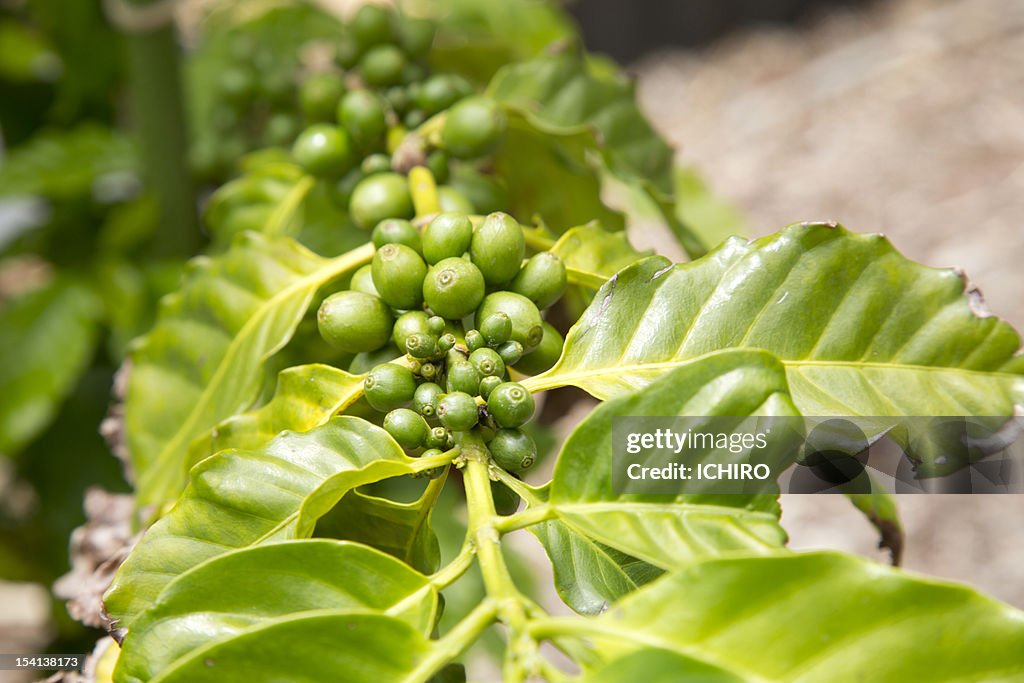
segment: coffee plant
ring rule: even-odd
[[[103,596],[104,618],[116,642],[101,657],[107,677],[116,683],[230,681],[465,682],[467,652],[497,656],[504,681],[1024,681],[1024,615],[970,589],[836,552],[787,550],[776,485],[752,494],[622,494],[612,488],[612,423],[622,416],[863,416],[878,420],[918,414],[1011,417],[1024,402],[1024,360],[1016,331],[983,311],[961,273],[912,263],[879,235],[853,233],[836,224],[800,223],[753,241],[689,225],[677,199],[672,152],[637,107],[631,83],[613,65],[583,52],[556,9],[526,0],[495,6],[464,0],[396,10],[365,4],[343,23],[314,12],[276,32],[286,8],[223,23],[192,64],[205,102],[196,110],[191,162],[202,179],[218,185],[204,206],[209,246],[185,266],[180,286],[161,300],[153,327],[129,346],[112,444],[126,458],[140,534]],[[632,248],[623,228],[639,211],[664,224],[690,258],[682,263]],[[564,609],[552,612],[530,568],[505,542],[511,534],[530,534],[545,550]],[[551,421],[568,386],[600,401],[559,445]],[[849,496],[898,546],[898,521],[891,497],[877,491]],[[91,310],[71,296],[45,307],[65,324]],[[80,364],[79,338],[69,330],[47,357]],[[925,451],[915,466],[925,475],[950,469]]]

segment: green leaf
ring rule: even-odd
[[[231,639],[214,643],[198,650],[155,679],[152,683],[222,683],[226,681],[287,681],[297,683],[320,683],[324,681],[361,681],[382,683],[417,680],[409,677],[431,651],[430,641],[405,622],[395,618],[381,615],[328,611],[322,614],[283,618],[244,632]]]
[[[596,289],[617,272],[643,257],[650,255],[652,251],[640,252],[632,247],[625,232],[608,232],[596,220],[586,224],[572,228],[560,237],[550,250],[554,254],[560,257],[568,270],[569,278],[572,282]]]
[[[425,469],[432,465],[421,459],[409,459],[385,431],[359,418],[342,416],[306,433],[284,433],[259,450],[225,450],[200,462],[190,473],[191,482],[169,513],[151,527],[120,568],[105,598],[106,611],[124,627],[130,627],[137,614],[150,605],[173,578],[208,559],[232,550],[274,541],[310,537],[317,520],[353,489],[364,484]]]
[[[0,311],[0,389],[0,455],[13,455],[37,436],[53,419],[59,406],[71,391],[91,360],[96,345],[98,324],[102,311],[97,298],[86,286],[70,280],[59,279],[4,304]]]
[[[537,217],[550,229],[557,234],[591,220],[597,220],[611,229],[621,230],[624,226],[624,216],[602,204],[600,177],[587,161],[586,154],[596,145],[592,132],[585,130],[541,131],[534,123],[514,113],[510,118],[504,141],[494,156],[495,173],[508,183],[510,198],[509,212],[524,222],[533,222]]]
[[[73,129],[47,132],[36,135],[27,143],[13,149],[0,166],[0,196],[35,195],[58,200],[65,200],[87,195],[93,191],[96,180],[103,176],[134,171],[135,165],[134,151],[128,139],[111,130],[95,124],[83,124]]]
[[[607,665],[579,679],[579,683],[634,683],[639,680],[648,683],[675,683],[692,680],[702,683],[746,683],[749,679],[738,676],[714,666],[665,649],[646,647],[614,660]]]
[[[480,2],[476,0],[412,0],[406,4],[440,18],[437,34],[430,55],[431,65],[438,71],[459,73],[483,85],[503,66],[538,55],[555,44],[577,41],[575,26],[562,9],[542,0],[505,0],[501,2]]]
[[[440,565],[440,548],[438,539],[431,526],[430,519],[440,488],[435,487],[428,489],[419,500],[409,503],[401,503],[380,497],[367,495],[358,491],[350,492],[329,512],[321,518],[316,528],[316,534],[361,543],[384,552],[402,561],[418,571],[429,573],[436,572]]]
[[[623,596],[660,575],[662,571],[647,563],[596,542],[571,528],[561,521],[555,520],[528,527],[544,547],[553,564],[556,591],[565,603],[580,614],[598,614]]]
[[[852,681],[918,681],[1017,680],[1021,670],[1021,653],[1024,649],[1024,614],[965,587],[917,577],[851,556],[834,553],[815,553],[799,555],[715,560],[695,564],[635,592],[592,624],[608,654],[655,646],[722,669],[723,681],[728,673],[741,680],[821,682]]]
[[[892,564],[897,566],[901,563],[902,553],[905,541],[905,533],[903,527],[896,497],[883,489],[874,479],[869,476],[872,489],[871,493],[847,493],[848,497],[856,509],[862,513],[877,531],[879,535],[879,548],[885,548],[889,550]]]
[[[921,266],[904,258],[880,235],[856,235],[841,228],[824,225],[794,225],[777,234],[749,243],[733,238],[699,261],[676,266],[657,256],[623,270],[598,291],[591,306],[569,332],[562,358],[549,372],[523,381],[532,391],[575,384],[601,399],[642,388],[674,367],[704,355],[731,348],[764,349],[776,355],[785,366],[790,394],[801,413],[808,415],[900,416],[913,415],[1012,415],[1014,403],[1024,398],[1024,364],[1017,354],[1021,339],[1008,324],[994,317],[979,317],[960,273]]]
[[[139,683],[149,680],[196,649],[217,641],[222,641],[280,617],[324,610],[370,611],[387,613],[409,623],[420,632],[428,635],[433,626],[438,594],[425,577],[398,561],[371,548],[351,543],[317,539],[270,544],[222,554],[177,577],[161,592],[156,602],[138,617],[123,645],[115,678],[116,683]]]
[[[506,66],[492,80],[487,91],[492,97],[528,115],[532,123],[545,132],[563,133],[589,127],[600,132],[600,149],[610,170],[625,181],[649,184],[666,198],[673,195],[673,154],[671,148],[654,130],[637,105],[633,84],[620,73],[594,69],[578,54],[567,53],[555,56],[546,56]]]
[[[694,231],[705,245],[717,245],[730,236],[747,236],[749,232],[744,216],[737,208],[713,192],[695,167],[675,168],[674,176],[675,180],[676,212],[679,218]]]
[[[241,235],[226,254],[213,259],[201,257],[192,261],[180,289],[162,301],[154,330],[138,341],[130,356],[132,365],[126,403],[127,441],[138,479],[137,494],[139,505],[164,505],[180,492],[190,465],[189,448],[192,441],[226,418],[248,408],[258,393],[264,362],[287,343],[319,288],[367,261],[372,254],[372,245],[333,259],[322,259],[286,238],[272,239],[251,232]]]
[[[209,455],[227,449],[253,449],[262,447],[283,431],[304,432],[321,425],[353,403],[362,393],[363,377],[354,375],[328,365],[311,364],[291,367],[280,372],[273,397],[264,405],[254,410],[231,416],[217,425],[203,438],[195,440],[191,447],[191,461],[196,462]]]
[[[768,353],[753,351],[729,351],[679,366],[643,390],[605,402],[581,423],[566,442],[557,463],[551,485],[549,504],[563,527],[537,534],[551,558],[563,599],[580,612],[593,613],[638,582],[622,567],[621,559],[602,552],[599,543],[662,569],[670,569],[698,558],[738,552],[773,553],[785,543],[785,533],[778,524],[778,507],[774,495],[646,495],[617,493],[613,490],[612,431],[614,419],[625,416],[793,416],[798,414],[787,394],[783,366]],[[796,454],[784,443],[778,443],[791,460]],[[640,571],[649,577],[650,570],[633,566],[632,572]],[[691,453],[694,463],[700,460],[701,452]]]

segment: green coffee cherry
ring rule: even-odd
[[[433,21],[429,19],[403,16],[398,26],[399,43],[407,54],[413,57],[422,57],[428,53],[432,45],[436,29]]]
[[[511,200],[507,184],[500,178],[484,174],[473,168],[464,165],[452,169],[452,175],[449,184],[463,196],[475,208],[467,213],[487,214],[504,210],[509,206]]]
[[[426,417],[433,417],[436,413],[436,408],[438,399],[443,393],[442,388],[434,382],[424,382],[417,387],[414,393],[413,400],[413,408],[420,414]]]
[[[219,81],[219,90],[226,100],[235,104],[244,104],[252,97],[256,89],[256,77],[250,69],[239,67],[229,67],[220,74]]]
[[[365,230],[370,230],[385,218],[412,218],[415,213],[406,177],[396,173],[380,173],[361,180],[354,190],[350,202],[350,212],[356,225]]]
[[[538,309],[544,310],[553,304],[563,295],[567,285],[567,274],[565,265],[559,257],[549,252],[540,252],[531,257],[512,282],[510,290],[525,296],[535,303]]]
[[[393,15],[391,9],[375,4],[363,4],[353,16],[349,26],[354,37],[361,49],[365,50],[370,47],[391,41],[393,37],[392,24]]]
[[[341,77],[335,74],[327,73],[315,73],[308,77],[302,84],[299,91],[299,99],[301,111],[307,122],[328,122],[334,119],[337,107],[346,90]]]
[[[392,344],[389,344],[377,350],[368,352],[363,352],[356,354],[350,364],[348,369],[350,373],[358,375],[366,373],[380,365],[402,357],[405,354]]]
[[[411,309],[419,307],[423,300],[423,291],[424,279],[427,274],[427,267],[415,250],[402,244],[387,244],[375,253],[372,263],[372,279],[384,303],[396,309]]]
[[[539,345],[514,365],[515,369],[525,374],[535,375],[546,371],[555,365],[562,353],[564,341],[557,329],[546,322],[543,325],[543,336]]]
[[[470,330],[465,335],[467,347],[471,353],[486,346],[486,342],[482,334],[477,330]]]
[[[449,109],[441,134],[442,147],[453,157],[464,159],[474,159],[489,153],[496,148],[505,130],[507,123],[505,115],[500,106],[493,100],[484,96],[473,96],[462,100]]]
[[[426,162],[426,166],[431,172],[434,178],[437,183],[443,183],[447,181],[449,175],[448,156],[441,150],[434,150],[427,155]]]
[[[460,361],[448,365],[446,379],[446,387],[448,392],[461,392],[471,395],[475,395],[479,387],[482,376],[475,366],[467,361]]]
[[[383,146],[387,130],[385,106],[378,96],[367,90],[362,89],[347,93],[340,102],[337,114],[338,120],[350,135],[353,147],[360,150],[377,149]]]
[[[443,427],[434,427],[427,436],[425,444],[429,449],[443,449],[448,447],[450,439],[450,433]]]
[[[437,366],[431,362],[424,362],[421,366],[419,374],[423,379],[430,381],[434,380],[438,374]]]
[[[334,62],[343,69],[347,70],[353,68],[358,62],[361,55],[361,49],[355,37],[352,33],[344,33],[335,45]]]
[[[317,320],[319,332],[326,342],[335,348],[352,353],[376,350],[387,343],[394,320],[390,311],[380,298],[359,291],[342,291],[331,295],[324,300],[318,311]]]
[[[428,331],[435,336],[440,336],[445,334],[447,324],[443,317],[436,315],[429,317],[427,321]]]
[[[520,343],[525,351],[533,349],[540,343],[543,336],[542,318],[535,304],[524,296],[511,292],[501,291],[487,295],[477,310],[476,320],[486,320],[489,316],[499,313],[504,313],[510,319],[512,327],[510,340]]]
[[[274,68],[260,75],[257,86],[259,92],[269,103],[285,106],[290,103],[294,85],[292,68],[286,66],[282,68]],[[329,117],[333,119],[333,109]]]
[[[477,211],[476,207],[469,199],[458,190],[450,186],[444,185],[440,185],[437,189],[439,203],[441,210],[448,213],[471,214]]]
[[[381,412],[387,412],[403,406],[412,400],[416,387],[415,379],[411,370],[403,366],[393,363],[385,363],[374,368],[369,372],[364,382],[364,392],[367,400],[373,408]]]
[[[414,100],[417,107],[429,115],[435,114],[449,108],[462,98],[463,94],[457,80],[449,74],[438,74],[432,76],[422,83],[421,87],[417,89]]]
[[[323,177],[340,177],[353,167],[354,157],[347,133],[338,127],[326,124],[314,124],[300,133],[292,148],[292,154],[296,162],[312,175]]]
[[[473,262],[480,270],[488,286],[502,286],[512,281],[519,272],[522,261],[525,255],[525,238],[521,227],[515,219],[504,213],[499,212],[488,215],[482,224],[473,232],[470,245],[470,254]]]
[[[411,100],[408,88],[400,85],[396,85],[387,89],[384,94],[384,98],[397,116],[402,116],[408,111],[411,104]]]
[[[413,110],[408,112],[407,112],[402,121],[404,126],[408,129],[416,129],[424,123],[427,117],[421,110]]]
[[[445,333],[437,340],[437,349],[439,353],[446,353],[452,349],[457,342],[455,335],[450,333]]]
[[[272,115],[268,118],[262,133],[262,137],[263,143],[267,146],[278,146],[282,147],[289,144],[293,141],[300,131],[301,127],[297,119],[292,115],[284,113],[277,113]]]
[[[490,375],[483,378],[480,383],[478,391],[479,395],[485,399],[487,399],[490,394],[493,390],[495,388],[504,382],[501,376]]]
[[[427,315],[422,311],[409,311],[399,316],[395,322],[392,333],[392,340],[397,347],[401,349],[405,349],[407,339],[413,335],[418,334],[432,334],[430,329]]]
[[[535,408],[534,401],[529,391],[519,383],[513,382],[505,382],[492,390],[488,397],[487,404],[488,410],[498,426],[505,428],[514,428],[526,423],[533,415]]]
[[[364,265],[355,272],[352,277],[349,288],[350,290],[375,296],[379,296],[378,292],[373,284],[372,280],[371,265]]]
[[[423,298],[434,313],[447,319],[458,320],[472,313],[483,299],[485,288],[483,276],[473,264],[461,258],[449,258],[441,261],[429,269],[422,285]]]
[[[469,250],[473,236],[473,225],[466,215],[447,213],[442,213],[435,218],[424,228],[422,239],[424,256],[428,263],[436,264],[445,259],[460,257]]]
[[[416,85],[427,77],[427,69],[419,63],[413,62],[408,62],[403,69],[401,79],[402,84],[410,87]],[[410,94],[407,89],[407,96]],[[411,96],[409,99],[411,105]]]
[[[384,429],[403,447],[410,450],[418,448],[424,444],[430,429],[423,417],[412,410],[405,408],[399,408],[389,412],[385,417],[383,425]]]
[[[514,514],[519,508],[522,499],[516,493],[499,481],[490,481],[491,493],[495,508],[495,512],[499,515],[506,516]]]
[[[442,396],[438,402],[436,414],[444,426],[453,431],[467,431],[476,425],[478,421],[478,410],[476,402],[469,394],[462,392],[453,392]]]
[[[414,334],[406,338],[405,347],[408,354],[414,358],[421,359],[428,359],[436,355],[438,350],[436,338],[428,334]]]
[[[498,466],[510,472],[518,472],[529,468],[535,463],[537,456],[537,446],[531,437],[519,429],[500,429],[487,446],[493,459]]]
[[[402,244],[411,248],[418,253],[422,250],[420,233],[408,220],[402,219],[390,218],[379,222],[373,230],[371,239],[376,249],[380,249],[389,243]]]
[[[503,361],[497,352],[487,347],[474,350],[470,355],[469,362],[475,366],[482,376],[504,376],[505,370],[505,366]]]
[[[391,168],[391,158],[386,154],[380,153],[376,153],[365,157],[360,165],[360,169],[365,176],[369,176],[378,173],[390,172]]]
[[[478,328],[489,346],[498,346],[508,341],[511,337],[512,327],[511,319],[503,311],[489,316],[484,320],[478,322]]]
[[[402,81],[403,71],[407,63],[404,53],[397,46],[384,44],[373,47],[364,54],[359,64],[359,70],[363,80],[371,86],[380,87],[396,85]]]

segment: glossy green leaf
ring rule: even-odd
[[[670,650],[653,647],[646,647],[614,660],[607,665],[579,679],[579,683],[635,683],[640,680],[646,683],[678,683],[682,681],[698,681],[702,683],[746,683],[749,679],[739,676],[710,664],[701,662]]]
[[[364,494],[359,491],[351,491],[329,512],[320,519],[316,529],[316,534],[360,543],[380,550],[402,561],[418,571],[429,573],[436,572],[440,565],[440,550],[439,541],[431,525],[431,515],[441,487],[434,487],[427,490],[421,498],[410,503],[400,503],[386,498]]]
[[[191,448],[191,461],[196,462],[209,455],[227,449],[252,449],[261,447],[283,431],[304,432],[321,425],[353,403],[362,393],[363,378],[328,365],[311,364],[287,368],[279,373],[274,395],[266,404],[254,410],[231,416],[211,429],[207,436],[193,442]]]
[[[853,493],[847,494],[854,507],[861,512],[876,530],[879,536],[879,548],[889,549],[892,564],[897,566],[901,563],[902,553],[905,541],[905,534],[896,497],[883,489],[869,476],[873,490],[869,493]]]
[[[659,576],[662,572],[658,568],[597,542],[567,526],[563,521],[555,520],[528,527],[544,547],[552,562],[555,570],[554,577],[556,590],[565,603],[580,614],[598,614],[626,594]]]
[[[155,679],[152,683],[223,683],[227,681],[287,681],[291,683],[322,683],[326,681],[340,681],[384,683],[417,680],[409,677],[431,651],[430,642],[406,622],[383,615],[328,611],[322,614],[283,618],[244,632],[228,640],[214,643],[198,650]]]
[[[551,484],[549,504],[562,526],[537,534],[551,558],[562,598],[578,611],[589,613],[599,611],[622,592],[636,586],[635,571],[650,577],[650,570],[632,565],[628,573],[619,558],[602,552],[602,544],[662,569],[670,569],[702,557],[739,552],[773,553],[785,543],[785,534],[779,525],[774,482],[761,495],[649,495],[616,493],[613,488],[612,433],[614,418],[626,416],[741,416],[792,416],[798,413],[787,395],[784,368],[771,354],[754,351],[728,351],[680,366],[641,391],[604,402],[576,428],[561,451]],[[692,450],[687,462],[697,462],[707,454]],[[784,457],[794,458],[796,453],[780,442]]]
[[[13,455],[46,428],[90,361],[95,348],[101,308],[96,296],[87,288],[76,282],[59,279],[0,305],[0,390],[0,455]]]
[[[673,171],[673,151],[639,109],[633,84],[619,71],[607,62],[586,59],[580,54],[567,51],[562,54],[544,56],[504,67],[494,78],[488,88],[489,95],[526,115],[530,122],[540,130],[551,135],[564,135],[572,131],[591,130],[596,132],[594,151],[599,153],[606,167],[614,176],[640,189],[649,196],[684,248],[692,255],[700,256],[708,250],[676,214]]]
[[[675,182],[676,212],[680,219],[695,232],[705,245],[715,246],[731,236],[747,236],[749,232],[744,216],[738,208],[713,192],[696,168],[690,167],[675,168],[674,176]]]
[[[539,220],[554,233],[558,234],[591,220],[597,220],[610,229],[623,229],[624,216],[602,204],[600,176],[587,161],[586,153],[596,145],[593,134],[586,130],[544,131],[522,116],[513,114],[510,118],[504,141],[494,156],[495,173],[507,182],[510,198],[509,212],[524,222]]]
[[[641,388],[679,364],[726,348],[761,348],[775,354],[785,366],[791,396],[802,414],[880,416],[931,415],[1011,415],[1013,403],[1024,400],[1024,357],[1016,355],[1021,342],[1016,332],[999,318],[976,315],[974,293],[966,292],[963,277],[955,271],[929,268],[905,259],[880,235],[859,235],[828,225],[794,225],[777,234],[749,243],[735,238],[696,262],[675,266],[659,256],[644,260],[620,272],[597,293],[594,302],[568,334],[564,355],[550,372],[524,381],[533,391],[571,384],[603,399]]]
[[[596,289],[617,272],[639,259],[651,255],[651,251],[641,252],[632,247],[625,232],[608,232],[598,222],[594,221],[587,224],[572,228],[560,237],[550,250],[554,254],[560,257],[565,264],[571,282]]]
[[[673,154],[671,148],[653,129],[638,107],[633,86],[622,74],[592,68],[579,54],[566,54],[547,56],[505,66],[493,79],[488,89],[491,96],[528,114],[533,122],[547,132],[577,130],[584,127],[596,129],[600,134],[600,148],[610,169],[623,180],[650,183],[663,195],[671,196],[673,192]]]
[[[437,34],[430,55],[431,64],[439,71],[459,73],[483,85],[503,66],[535,56],[557,44],[576,41],[576,31],[571,20],[562,9],[542,0],[505,0],[501,2],[480,2],[476,0],[412,0],[404,5],[415,12],[420,11],[440,18]]]
[[[95,124],[84,124],[72,129],[47,132],[34,137],[27,143],[11,151],[0,166],[0,196],[35,195],[58,200],[86,196],[93,191],[97,179],[111,174],[131,172],[135,169],[134,150],[127,139],[111,130]]]
[[[132,365],[125,410],[128,445],[137,477],[137,493],[139,505],[162,505],[178,494],[185,482],[191,442],[228,417],[249,408],[260,386],[263,363],[288,341],[319,288],[367,261],[373,255],[370,245],[334,259],[322,259],[286,238],[272,239],[253,233],[241,234],[228,252],[213,259],[203,257],[193,260],[178,291],[162,300],[155,328],[137,342],[130,356]]]
[[[317,521],[352,489],[370,482],[415,472],[430,466],[423,460],[408,458],[385,431],[359,418],[342,416],[306,433],[284,433],[259,450],[225,450],[200,462],[190,473],[191,482],[170,512],[150,528],[119,570],[104,600],[108,613],[128,628],[139,612],[148,607],[172,579],[202,562],[231,550],[269,542],[310,536]]]
[[[1024,614],[965,587],[919,577],[851,556],[834,553],[815,553],[799,555],[711,560],[688,567],[631,594],[593,624],[607,655],[653,645],[719,668],[741,680],[838,683],[860,681],[1019,681],[1024,647]]]
[[[248,629],[284,616],[324,610],[374,611],[398,617],[426,635],[432,630],[438,595],[426,578],[406,565],[378,551],[358,544],[321,539],[268,544],[234,551],[216,557],[177,577],[161,592],[156,602],[138,617],[123,644],[115,679],[116,683],[139,683],[147,681],[192,651],[216,641],[226,640]]]

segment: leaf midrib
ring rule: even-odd
[[[573,371],[562,373],[555,372],[557,366],[547,373],[525,379],[522,383],[533,392],[564,386],[589,377],[600,377],[606,375],[622,375],[634,372],[669,370],[680,365],[736,349],[722,349],[698,356],[674,360],[626,365],[612,365],[591,370]],[[879,369],[914,372],[956,373],[964,376],[1023,381],[1024,376],[1008,372],[975,370],[960,367],[938,366],[888,362],[865,361],[813,360],[802,359],[797,360],[778,359],[786,368],[815,367],[847,367],[860,370],[869,369]]]
[[[174,454],[182,448],[182,441],[189,440],[195,436],[192,432],[200,415],[204,414],[211,399],[225,380],[227,369],[255,327],[259,325],[279,303],[297,292],[342,273],[369,259],[373,252],[373,244],[367,244],[343,255],[326,261],[321,267],[300,278],[265,301],[232,339],[213,376],[172,439],[167,442],[151,465],[139,476],[139,493],[146,491],[152,478],[165,472]]]

